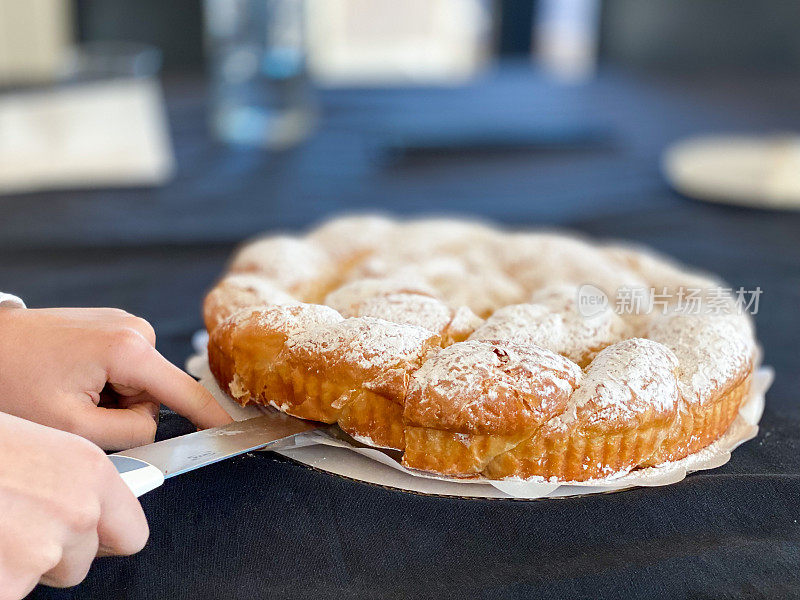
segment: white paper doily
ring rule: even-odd
[[[755,373],[748,397],[730,428],[719,440],[697,453],[679,461],[635,471],[626,475],[600,481],[576,482],[568,484],[539,481],[473,479],[466,480],[437,476],[407,469],[385,452],[373,448],[357,447],[322,431],[316,431],[298,435],[288,444],[272,451],[312,467],[349,478],[392,488],[424,494],[467,497],[533,499],[611,492],[636,487],[668,485],[683,480],[688,473],[716,468],[728,462],[732,450],[757,435],[759,422],[764,408],[764,397],[774,378],[773,368],[764,366]],[[207,388],[235,420],[244,420],[275,409],[255,406],[241,407],[220,389],[210,371],[205,350],[207,335],[205,331],[196,333],[193,344],[197,353],[187,361],[187,370]]]

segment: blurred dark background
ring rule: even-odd
[[[800,68],[800,2],[789,0],[605,0],[602,4],[600,53],[601,61],[623,66],[669,70],[718,70],[787,71]],[[163,49],[166,70],[197,69],[203,64],[201,0],[136,0],[73,0],[79,39],[83,41],[117,39],[150,43]],[[497,51],[503,56],[528,55],[531,49],[531,25],[536,0],[494,0],[498,21]]]

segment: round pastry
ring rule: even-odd
[[[287,389],[284,412],[305,418],[338,423],[341,428],[357,440],[370,445],[401,450],[404,446],[404,425],[402,417],[408,377],[410,373],[419,368],[428,354],[441,343],[439,336],[430,330],[411,325],[401,324],[370,317],[359,317],[296,333],[287,339],[283,353],[275,362],[275,369]]]
[[[296,301],[293,297],[280,289],[269,279],[253,274],[242,273],[225,276],[205,297],[203,309],[204,319],[206,328],[209,332],[214,330],[220,323],[242,308],[263,305],[263,306],[292,303]]]
[[[509,341],[466,341],[449,346],[425,362],[411,377],[404,410],[406,445],[402,464],[412,468],[462,476],[481,473],[494,457],[513,448],[530,436],[548,420],[564,412],[568,402],[582,375],[580,368],[569,360],[535,345],[516,344]]]
[[[387,236],[393,235],[396,228],[390,219],[376,215],[358,215],[331,220],[323,224],[310,233],[308,237],[310,241],[315,243],[325,249],[330,257],[339,265],[340,271],[345,272],[381,247],[386,242]]]
[[[420,279],[386,278],[367,278],[356,280],[345,284],[329,293],[325,298],[324,303],[329,306],[348,316],[355,316],[359,306],[365,302],[378,297],[400,294],[412,294],[433,297],[437,296],[436,291]]]
[[[275,375],[277,359],[290,335],[310,331],[320,327],[342,321],[343,317],[336,311],[326,306],[300,303],[240,309],[209,332],[208,352],[210,368],[221,387],[243,406],[250,403],[267,404],[283,409],[281,398],[286,396],[281,380]]]
[[[480,223],[434,219],[398,223],[382,217],[350,217],[324,224],[306,238],[266,237],[240,249],[227,276],[206,296],[204,315],[209,334],[209,363],[218,382],[237,402],[269,405],[294,416],[336,424],[363,444],[400,450],[406,467],[452,476],[582,481],[607,478],[688,456],[718,439],[730,427],[747,395],[759,355],[751,322],[721,283],[638,248],[594,244],[580,238],[553,233],[506,233]],[[690,291],[699,305],[686,302]]]
[[[495,311],[469,338],[477,340],[510,340],[520,343],[537,345],[569,358],[582,367],[586,366],[599,351],[613,343],[629,337],[629,327],[619,316],[609,310],[590,316],[582,316],[577,307],[577,288],[570,286],[558,286],[544,289],[534,295],[531,303],[506,306]]]
[[[370,298],[355,306],[350,316],[366,316],[378,318],[397,323],[413,325],[435,332],[442,338],[442,344],[446,346],[456,342],[465,340],[483,321],[465,306],[455,310],[437,298],[416,294],[394,294]]]
[[[271,280],[281,289],[303,301],[315,301],[323,297],[325,289],[339,277],[335,263],[323,247],[313,242],[285,236],[260,238],[246,245],[234,256],[229,269],[234,273],[254,273]]]

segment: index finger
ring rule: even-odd
[[[112,359],[106,371],[109,383],[132,387],[148,393],[155,399],[190,420],[200,428],[207,428],[219,426],[232,422],[231,418],[208,391],[189,375],[168,361],[142,337],[140,342],[133,340],[111,353]]]

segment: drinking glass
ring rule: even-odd
[[[205,0],[206,50],[210,69],[211,89],[211,127],[216,136],[223,141],[258,146],[271,149],[284,149],[297,144],[308,136],[315,122],[315,109],[305,64],[303,0]]]

